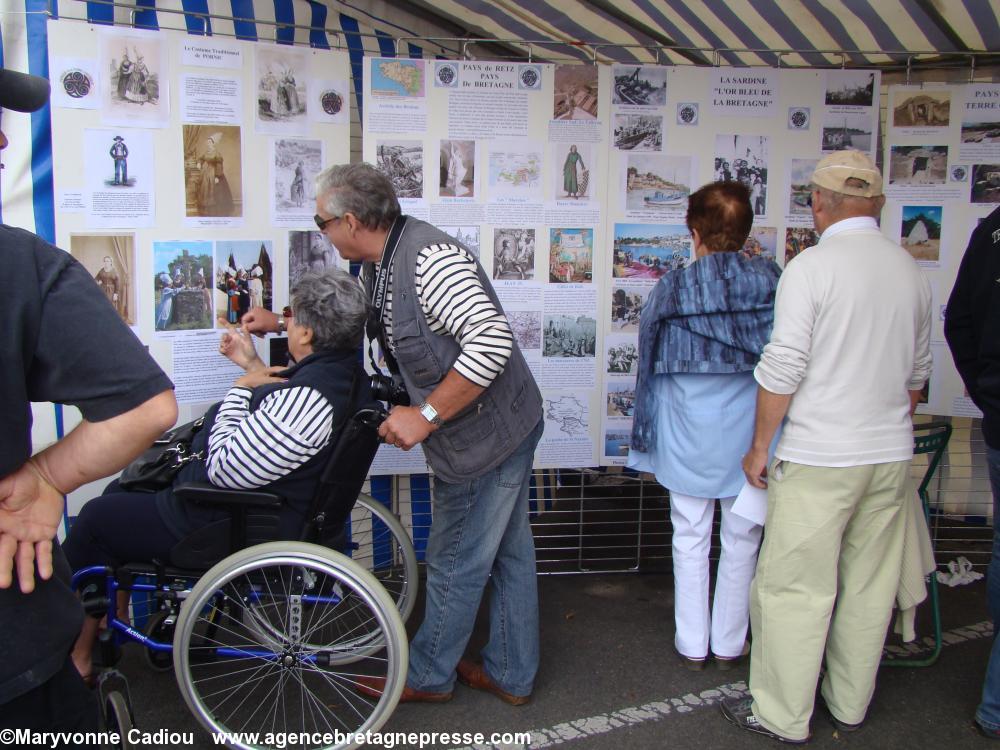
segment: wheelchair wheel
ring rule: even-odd
[[[340,554],[316,545],[292,542],[277,542],[254,546],[225,558],[202,577],[181,607],[174,638],[174,666],[178,685],[187,705],[206,729],[213,732],[260,732],[261,742],[267,732],[327,733],[377,731],[389,717],[404,687],[407,667],[406,633],[394,603],[370,573]],[[359,675],[384,678],[386,687],[381,698],[366,698],[354,692]],[[355,748],[357,743],[341,742],[318,747]],[[236,743],[231,746],[249,749],[255,745]]]
[[[143,632],[149,637],[159,642],[172,642],[174,630],[174,623],[167,623],[169,612],[165,610],[160,610],[149,617]],[[170,671],[173,667],[173,661],[171,652],[157,651],[150,648],[143,648],[143,653],[146,664],[152,671],[163,672]]]
[[[138,746],[129,739],[129,733],[135,726],[125,697],[120,692],[114,691],[107,695],[104,708],[105,724],[107,731],[117,733],[121,739],[116,747],[122,750],[131,750]]]
[[[405,624],[414,608],[419,582],[418,564],[412,541],[395,514],[369,495],[360,494],[351,515],[350,549],[344,553],[376,577],[394,601]]]

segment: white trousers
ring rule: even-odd
[[[737,657],[743,652],[749,620],[749,590],[754,574],[762,527],[731,512],[735,497],[719,499],[722,512],[720,533],[722,550],[716,580],[715,593],[710,614],[709,605],[709,556],[715,500],[670,492],[670,515],[673,528],[672,551],[675,592],[676,649],[683,655],[692,658],[706,658],[710,647],[713,654],[723,657]]]

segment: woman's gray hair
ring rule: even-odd
[[[322,207],[330,217],[340,218],[350,212],[368,229],[388,230],[402,212],[391,181],[369,163],[331,165],[316,177],[316,195],[320,197]]]
[[[291,292],[291,305],[296,325],[312,328],[313,333],[312,347],[314,351],[355,348],[361,345],[369,308],[365,292],[356,278],[338,268],[329,268],[321,272],[305,272],[296,283]]]

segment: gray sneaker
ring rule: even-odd
[[[727,698],[722,700],[720,704],[721,710],[726,719],[740,728],[755,733],[786,743],[799,745],[809,742],[810,737],[799,740],[784,737],[768,729],[762,725],[754,714],[751,707],[753,702],[752,697],[744,697],[740,698]]]

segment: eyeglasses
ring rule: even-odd
[[[314,215],[314,220],[316,225],[320,231],[324,231],[327,226],[334,221],[340,217],[331,217],[327,219],[322,218],[319,214]]]

